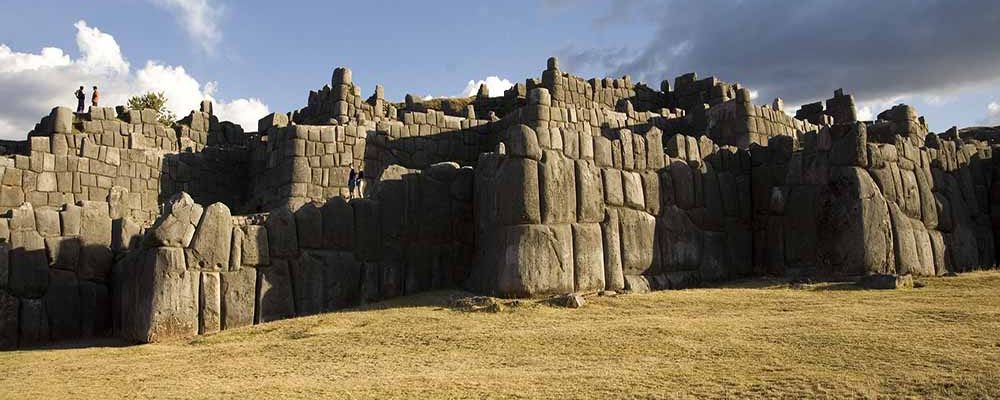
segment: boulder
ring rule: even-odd
[[[868,289],[884,290],[885,289],[900,289],[913,288],[913,282],[912,275],[880,274],[870,274],[862,277],[857,284],[862,287]]]
[[[638,210],[645,210],[645,195],[643,194],[642,177],[636,172],[630,172],[626,171],[622,173],[622,182],[625,206]]]
[[[514,125],[505,131],[502,140],[506,147],[507,154],[512,157],[525,158],[536,160],[540,160],[542,156],[542,151],[539,145],[537,133],[529,127],[525,125]]]
[[[49,321],[50,333],[52,340],[65,340],[78,338],[82,335],[80,291],[76,275],[73,271],[50,270],[50,283],[44,297],[45,306]]]
[[[605,290],[606,286],[605,279],[603,244],[601,225],[596,223],[581,223],[572,225],[574,265],[575,271],[575,292],[596,292]]]
[[[187,193],[181,192],[173,196],[164,207],[164,214],[148,231],[145,241],[149,247],[188,247],[193,239],[204,210]]]
[[[243,231],[242,241],[240,247],[240,257],[241,265],[250,267],[265,266],[269,264],[269,255],[268,232],[266,227],[262,225],[249,225],[239,228]]]
[[[291,284],[291,279],[288,262],[283,259],[272,259],[270,267],[259,270],[258,283],[259,287],[256,300],[255,323],[261,323],[295,317],[294,299]]]
[[[191,242],[190,248],[186,249],[187,261],[190,268],[214,271],[225,270],[229,268],[230,249],[232,240],[233,220],[229,209],[224,203],[214,203],[205,208],[203,215]]]
[[[576,221],[576,207],[575,168],[573,160],[569,159],[553,150],[546,150],[542,161],[539,167],[539,175],[540,209],[542,222],[546,224],[572,223]]]
[[[40,208],[35,210],[35,226],[38,233],[44,238],[60,236],[61,232],[60,225],[60,217],[59,212],[52,208],[45,207],[47,208]]]
[[[622,266],[621,249],[620,221],[617,209],[608,208],[605,212],[605,218],[601,223],[603,253],[604,257],[605,285],[605,290],[617,291],[624,290],[624,278]]]
[[[687,210],[695,207],[695,188],[693,172],[689,165],[683,161],[675,160],[670,163],[669,168],[671,183],[675,190],[674,198],[678,207]]]
[[[222,308],[221,329],[230,329],[252,325],[254,321],[254,310],[257,270],[250,268],[245,268],[234,271],[220,273],[221,306]]]
[[[315,257],[309,252],[304,252],[299,259],[290,261],[289,266],[292,282],[293,297],[297,316],[315,315],[323,311],[324,295],[324,282],[323,269],[328,266],[324,264],[322,259]]]
[[[9,350],[17,348],[18,344],[19,328],[19,299],[0,289],[0,350]]]
[[[893,246],[895,259],[896,271],[902,274],[916,273],[920,268],[920,262],[916,247],[916,242],[914,238],[914,233],[909,220],[895,203],[888,203],[893,230]]]
[[[112,238],[112,221],[109,215],[107,202],[96,202],[86,201],[78,203],[82,208],[81,215],[81,223],[80,242],[81,246],[80,259],[78,266],[78,276],[82,279],[104,281],[109,275],[113,261],[111,252]]]
[[[946,275],[950,270],[950,254],[948,254],[948,249],[945,247],[944,238],[940,231],[933,230],[929,230],[928,233],[933,253],[933,259],[936,275]]]
[[[783,232],[784,257],[789,266],[795,267],[811,265],[815,262],[815,252],[817,244],[817,209],[818,191],[816,187],[808,185],[793,187],[790,192],[785,214]]]
[[[199,322],[199,298],[200,272],[187,270],[183,249],[167,247],[158,247],[145,250],[137,256],[139,265],[127,269],[124,285],[125,289],[122,300],[126,313],[122,316],[123,336],[127,339],[143,343],[155,342],[171,338],[192,336],[198,334]]]
[[[836,166],[849,166],[866,167],[868,159],[867,150],[867,132],[865,124],[861,122],[854,122],[856,123],[834,125],[830,131],[833,142],[830,152],[830,164]]]
[[[574,276],[571,229],[569,224],[552,226],[540,225],[518,225],[501,228],[502,247],[500,253],[503,257],[498,264],[499,281],[496,290],[501,296],[516,297],[531,297],[541,295],[572,292],[574,284]]]
[[[913,275],[924,276],[936,276],[936,271],[933,248],[929,234],[923,224],[920,220],[911,220],[910,223],[913,234],[917,255],[918,263],[912,271]]]
[[[299,250],[296,225],[294,216],[289,207],[281,207],[272,211],[265,225],[268,239],[267,240],[271,258],[281,257],[288,258],[293,258],[298,256]]]
[[[80,313],[82,337],[91,337],[106,336],[110,334],[112,326],[112,308],[110,293],[107,286],[95,282],[87,281],[79,281]]]
[[[354,229],[354,217],[353,210],[347,202],[341,197],[335,197],[328,200],[321,208],[322,218],[322,229],[323,247],[329,249],[335,249],[348,250],[353,249],[354,245],[353,241]]]
[[[645,212],[627,209],[623,209],[620,214],[622,253],[622,267],[625,275],[633,275],[652,274],[657,272],[653,262],[659,258],[653,256],[657,250],[654,245],[654,241],[656,226],[655,218]]]
[[[653,286],[647,277],[642,275],[625,275],[624,279],[625,283],[625,290],[637,294],[642,294],[651,292]]]
[[[726,234],[721,232],[711,232],[707,231],[703,233],[703,250],[701,262],[699,269],[702,280],[708,282],[716,282],[728,278],[729,273],[728,268],[731,268],[733,264],[728,257],[728,244],[726,240]]]
[[[541,219],[539,187],[539,171],[538,162],[529,159],[507,158],[502,162],[497,173],[496,182],[496,201],[498,222],[503,225],[527,224],[540,223]]]
[[[220,274],[217,272],[200,272],[200,279],[199,304],[199,334],[207,334],[217,332],[221,330],[223,314],[220,281]]]
[[[581,222],[601,222],[604,217],[604,190],[601,175],[601,171],[592,161],[579,160],[575,161],[576,183],[577,219]]]
[[[683,210],[675,206],[664,207],[661,217],[662,221],[659,225],[661,231],[662,263],[665,271],[687,271],[700,269],[702,254],[702,233],[694,224]]]
[[[350,203],[354,210],[355,230],[354,234],[355,252],[356,257],[361,261],[380,261],[383,255],[383,241],[379,230],[380,224],[380,219],[378,203],[368,199],[354,199]]]
[[[322,266],[322,311],[329,311],[337,310],[357,305],[361,297],[361,293],[364,267],[362,263],[356,260],[350,252],[313,252],[310,256],[319,258],[318,263]]]
[[[20,348],[30,348],[45,344],[50,341],[50,329],[44,300],[40,299],[21,299],[19,313],[19,327],[20,331],[19,344]]]
[[[44,239],[47,254],[50,265],[54,268],[59,269],[76,272],[81,249],[80,241],[78,237],[50,237]]]
[[[9,279],[8,286],[11,293],[19,298],[32,299],[41,298],[45,293],[49,285],[49,268],[47,259],[43,249],[30,250],[23,247],[15,247],[10,253]]]
[[[72,204],[66,204],[64,208],[60,213],[61,229],[63,236],[75,236],[80,234],[82,213],[82,207]]]
[[[660,196],[660,179],[658,174],[653,171],[644,171],[639,173],[641,177],[642,185],[642,192],[644,196],[644,204],[646,212],[654,216],[660,215],[662,204]]]
[[[818,266],[827,272],[858,275],[866,273],[889,273],[894,271],[893,238],[888,206],[871,177],[863,169],[855,167],[837,167],[832,169],[829,183],[821,189],[819,196],[817,231],[817,254]]]
[[[605,168],[602,172],[605,200],[608,205],[620,206],[624,205],[624,197],[622,177],[623,172],[617,169]]]
[[[314,249],[322,248],[323,244],[323,216],[319,207],[313,203],[307,203],[295,211],[295,218],[298,238],[300,247]]]

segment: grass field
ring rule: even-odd
[[[497,313],[464,312],[449,308],[449,298],[459,293],[433,293],[402,299],[367,309],[290,320],[170,343],[125,347],[105,342],[103,347],[51,349],[0,353],[0,398],[57,398],[523,398],[527,399],[616,398],[1000,398],[1000,272],[980,272],[949,278],[922,278],[923,288],[895,291],[865,291],[846,284],[820,284],[794,288],[776,282],[739,282],[724,288],[658,292],[654,294],[591,298],[583,309],[565,309],[530,302]]]

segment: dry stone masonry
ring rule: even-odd
[[[50,342],[113,335],[141,343],[194,335],[341,309],[410,293],[458,287],[489,295],[527,297],[581,293],[678,289],[753,276],[831,277],[866,276],[872,287],[898,286],[905,275],[939,275],[995,266],[1000,210],[1000,174],[991,156],[1000,128],[981,128],[932,133],[913,107],[899,104],[871,121],[858,121],[853,97],[838,89],[828,101],[806,104],[790,116],[779,98],[767,105],[753,104],[748,87],[687,74],[651,87],[625,77],[586,80],[563,71],[553,57],[540,77],[530,78],[493,98],[485,87],[469,98],[387,101],[381,85],[366,99],[347,68],[336,68],[329,84],[310,93],[304,109],[262,117],[254,133],[214,116],[209,102],[167,127],[152,110],[98,107],[80,115],[60,106],[42,119],[24,142],[4,142],[0,166],[0,348],[32,347]],[[347,185],[351,168],[366,174],[363,198],[352,198]]]

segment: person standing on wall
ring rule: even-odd
[[[74,93],[77,100],[77,113],[83,113],[84,111],[85,95],[83,86],[80,86],[78,90]]]
[[[357,179],[358,193],[359,191],[359,198],[364,198],[364,173],[363,168],[362,170],[358,172]]]
[[[93,89],[92,98],[92,107],[94,107],[95,108],[99,106],[99,99],[100,95],[98,91],[98,87],[94,85]]]
[[[348,182],[349,194],[350,192],[349,198],[354,199],[355,188],[357,183],[357,174],[352,164],[349,174]]]

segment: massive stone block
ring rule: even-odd
[[[895,273],[895,266],[891,225],[889,218],[889,208],[874,182],[865,170],[855,167],[839,167],[831,169],[830,183],[822,188],[820,195],[817,239],[817,257],[820,267],[829,272],[860,275],[867,273]]]
[[[625,205],[630,208],[638,210],[645,210],[645,196],[643,193],[642,179],[638,172],[630,172],[626,171],[622,173],[622,182]]]
[[[572,248],[572,237],[570,224],[550,226],[542,225],[518,225],[501,228],[501,236],[503,243],[501,250],[502,260],[498,263],[499,278],[496,290],[498,294],[504,296],[525,297],[572,292],[574,287],[574,274]]]
[[[654,261],[658,261],[659,257],[654,254],[659,250],[654,245],[656,226],[655,218],[645,212],[627,209],[622,209],[620,215],[622,250],[622,264],[624,275],[651,275],[658,272]]]
[[[83,337],[89,337],[106,336],[111,332],[112,324],[112,312],[112,308],[110,293],[106,285],[89,281],[79,281],[80,313],[81,330]]]
[[[312,203],[307,203],[295,211],[295,216],[298,241],[301,248],[317,249],[323,247],[323,216],[319,207]]]
[[[199,297],[200,273],[187,270],[183,250],[178,248],[159,247],[145,250],[137,258],[138,265],[128,268],[125,284],[126,289],[122,302],[127,312],[123,317],[123,336],[128,339],[143,343],[154,342],[170,338],[196,335],[198,331]]]
[[[542,151],[539,145],[537,133],[529,127],[524,125],[515,125],[505,131],[502,140],[504,142],[508,155],[513,157],[528,158],[536,161],[541,159],[542,155]]]
[[[222,300],[220,284],[220,276],[218,272],[200,272],[200,279],[199,306],[199,334],[205,334],[217,332],[221,330],[223,313],[222,308]]]
[[[594,292],[604,290],[606,286],[605,281],[603,241],[600,223],[581,224],[572,224],[574,265],[575,271],[575,291],[580,292]]]
[[[674,198],[678,207],[686,210],[694,208],[696,204],[695,199],[695,188],[693,172],[689,165],[683,161],[675,160],[670,163],[669,170],[671,182],[675,192]]]
[[[240,248],[240,257],[241,265],[253,267],[268,265],[270,260],[267,227],[260,225],[249,225],[241,228],[243,232],[242,241]]]
[[[539,167],[540,210],[543,223],[548,224],[571,223],[576,221],[576,206],[575,169],[573,160],[569,159],[553,150],[547,150]]]
[[[603,250],[605,275],[605,290],[621,291],[625,289],[624,275],[622,267],[620,223],[618,209],[608,208],[605,213],[605,217],[601,224]]]
[[[50,329],[44,300],[40,299],[21,299],[19,313],[19,327],[20,331],[19,344],[20,348],[35,347],[48,343],[50,340]]]
[[[270,258],[276,258],[280,257],[289,258],[293,258],[298,256],[299,251],[296,225],[294,216],[288,207],[282,207],[272,211],[265,225],[268,237],[268,248],[270,252]]]
[[[496,183],[496,193],[497,219],[500,224],[507,225],[541,223],[539,184],[539,170],[537,161],[526,159],[508,158],[503,160],[497,173]]]
[[[252,325],[254,321],[254,311],[257,270],[250,268],[244,268],[239,270],[220,273],[220,285],[222,300],[222,313],[221,328],[225,330]]]
[[[0,289],[0,350],[9,350],[18,347],[19,325],[19,299]]]
[[[601,176],[601,170],[591,161],[578,160],[575,162],[576,182],[577,219],[581,222],[601,222],[604,217],[604,189]]]
[[[232,229],[233,225],[232,216],[228,207],[222,203],[214,203],[206,208],[191,242],[190,248],[186,249],[187,261],[190,267],[204,270],[217,271],[225,270],[229,268],[230,249],[232,238]]]
[[[15,247],[10,253],[10,265],[8,286],[11,293],[18,297],[32,299],[40,298],[44,295],[49,285],[49,268],[44,250],[40,249],[29,250],[23,247]]]
[[[920,220],[911,220],[910,224],[913,234],[918,261],[917,265],[910,272],[916,275],[929,276],[936,276],[936,271],[933,248],[929,234],[923,224]]]
[[[82,330],[80,293],[77,281],[76,274],[70,271],[50,270],[50,284],[44,296],[45,307],[47,311],[51,336],[52,340],[61,340],[74,339],[81,336]]]
[[[605,201],[608,205],[620,206],[624,205],[624,197],[622,177],[622,171],[610,168],[606,168],[602,170]]]
[[[173,196],[165,206],[164,214],[148,232],[146,243],[151,247],[188,247],[194,237],[196,229],[202,217],[204,210],[186,193],[182,192]],[[86,226],[87,207],[85,207],[83,225]]]
[[[350,203],[354,210],[355,230],[354,236],[355,240],[355,254],[358,259],[362,261],[380,261],[383,255],[383,241],[379,230],[380,226],[379,204],[373,201],[366,199],[355,199]]]
[[[261,323],[290,318],[296,316],[292,285],[292,281],[287,260],[281,259],[272,259],[269,268],[259,269],[257,297],[255,311],[255,323]]]
[[[700,267],[702,255],[702,233],[694,224],[683,210],[675,206],[664,207],[661,217],[662,221],[659,225],[661,231],[662,255],[662,264],[667,271],[675,271],[696,270]]]
[[[323,205],[322,210],[323,248],[349,250],[354,248],[354,215],[353,210],[347,202],[341,197],[335,197],[330,199]]]

